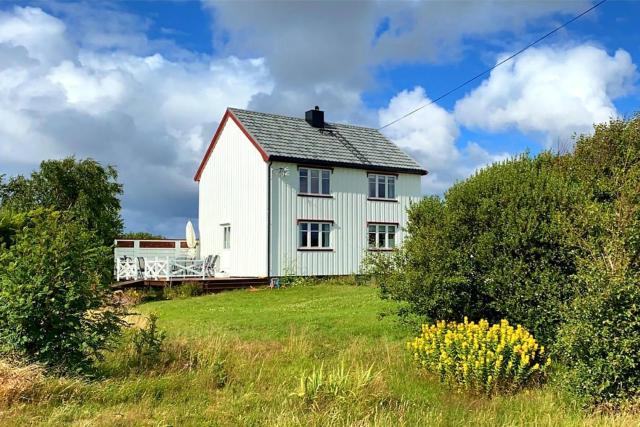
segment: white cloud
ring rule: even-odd
[[[226,107],[230,105],[245,107],[254,95],[272,91],[271,79],[262,58],[239,59],[233,56],[214,58],[204,55],[181,60],[168,58],[158,53],[141,54],[121,49],[95,49],[80,45],[76,38],[71,36],[63,21],[38,9],[17,7],[7,12],[0,12],[0,54],[7,52],[11,60],[0,60],[0,151],[0,171],[18,171],[26,174],[42,160],[67,156],[89,157],[117,166],[125,187],[124,201],[127,224],[132,228],[153,230],[166,227],[166,218],[196,217],[197,186],[192,179],[203,151]],[[180,229],[182,221],[176,221],[176,229]]]
[[[450,160],[455,160],[459,154],[455,146],[455,142],[459,133],[458,127],[452,115],[444,109],[435,104],[431,104],[422,109],[419,113],[408,116],[396,124],[386,128],[385,133],[400,147],[414,150],[423,153],[424,160],[430,165],[441,163]],[[381,109],[378,114],[380,124],[388,123],[421,105],[427,104],[430,100],[426,96],[424,89],[419,86],[410,91],[402,91],[391,99],[387,108]]]
[[[469,142],[462,148],[458,147],[459,128],[452,114],[435,104],[431,104],[382,131],[393,141],[409,153],[430,172],[423,180],[423,190],[430,194],[441,194],[456,181],[467,177],[479,168],[491,163],[509,157],[508,153],[490,153],[475,142]],[[422,87],[417,87],[410,91],[402,91],[392,98],[387,107],[378,111],[380,125],[388,123],[421,105],[429,104],[430,100]]]
[[[496,7],[474,0],[458,0],[453,2],[315,1],[302,2],[262,1],[251,3],[209,0],[205,2],[213,17],[212,29],[216,46],[220,51],[234,54],[263,56],[274,80],[274,89],[269,95],[259,94],[249,105],[256,110],[297,115],[317,104],[325,110],[328,120],[354,122],[372,126],[376,111],[368,110],[361,98],[362,91],[375,89],[378,84],[371,71],[376,68],[411,63],[441,63],[459,56],[472,38],[500,34],[497,44],[503,43],[505,33],[517,41],[512,35],[520,33],[530,24],[538,24],[544,19],[544,26],[552,26],[549,17],[571,15],[589,5],[589,0],[571,0],[502,2]]]
[[[122,74],[115,71],[90,68],[83,65],[76,66],[70,60],[66,60],[49,71],[46,78],[55,85],[59,85],[65,95],[67,104],[81,111],[85,111],[95,114],[99,114],[110,109],[119,104],[125,95],[126,83]]]
[[[30,57],[42,62],[55,62],[65,55],[71,54],[75,48],[64,38],[65,26],[61,21],[38,8],[28,7],[15,7],[11,12],[0,12],[0,44],[12,47],[21,46],[27,49]]]
[[[528,133],[543,133],[548,144],[558,139],[566,140],[575,132],[590,132],[593,123],[606,121],[618,114],[612,100],[632,91],[636,73],[636,68],[629,54],[623,50],[617,50],[614,55],[608,55],[605,50],[588,44],[569,48],[551,47],[530,49],[511,62],[496,68],[482,84],[457,103],[455,109],[456,119],[465,125],[491,131],[500,131],[512,128]]]

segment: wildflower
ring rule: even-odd
[[[510,388],[525,386],[535,376],[543,375],[551,362],[550,358],[543,359],[544,347],[538,345],[533,336],[520,325],[513,328],[505,318],[498,324],[491,325],[484,319],[476,323],[465,318],[462,323],[440,321],[430,325],[422,325],[420,336],[409,342],[408,348],[412,351],[415,358],[423,368],[438,374],[442,381],[475,390],[483,390],[488,394],[503,386]]]

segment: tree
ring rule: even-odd
[[[110,303],[111,296],[108,284],[111,274],[110,250],[99,242],[94,233],[69,213],[61,213],[44,208],[27,214],[28,222],[16,231],[9,248],[0,249],[0,352],[19,355],[29,361],[42,363],[55,370],[67,372],[77,372],[87,369],[120,329],[122,312]],[[25,222],[20,218],[13,222]]]
[[[30,216],[25,213],[16,214],[4,209],[0,209],[0,251],[7,249],[14,243],[16,233],[27,224],[29,217]]]
[[[119,197],[122,193],[122,185],[117,182],[117,170],[112,166],[104,167],[93,159],[76,160],[73,156],[62,160],[47,160],[40,163],[40,170],[32,173],[29,178],[19,175],[10,179],[4,184],[0,179],[0,205],[15,211],[27,211],[40,207],[51,208],[58,211],[68,211],[77,220],[93,231],[101,243],[110,247],[115,239],[122,231],[123,223],[120,213],[120,202]]]

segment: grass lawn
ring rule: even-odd
[[[186,299],[146,303],[135,308],[138,313],[159,315],[159,327],[168,334],[164,351],[156,362],[145,368],[136,367],[130,345],[114,350],[100,365],[101,378],[91,381],[72,379],[46,379],[38,386],[29,403],[19,403],[0,410],[0,425],[174,425],[398,425],[461,426],[527,425],[536,426],[579,425],[599,426],[640,425],[640,418],[629,415],[610,417],[584,414],[559,397],[550,386],[509,396],[486,399],[453,392],[417,371],[403,346],[412,333],[387,317],[380,320],[378,314],[391,306],[380,300],[374,288],[365,287],[319,285],[279,290],[237,291]],[[318,376],[321,369],[324,380],[340,383],[333,392],[315,393],[308,387],[304,396],[300,396],[300,378]]]

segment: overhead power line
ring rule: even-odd
[[[381,130],[392,125],[417,112],[426,107],[435,103],[461,88],[474,81],[514,58],[538,43],[582,17],[606,2],[608,0],[602,0],[591,7],[549,32],[545,34],[513,54],[499,62],[493,66],[485,70],[462,83],[427,103],[416,108],[388,123],[378,128],[378,130]]]

